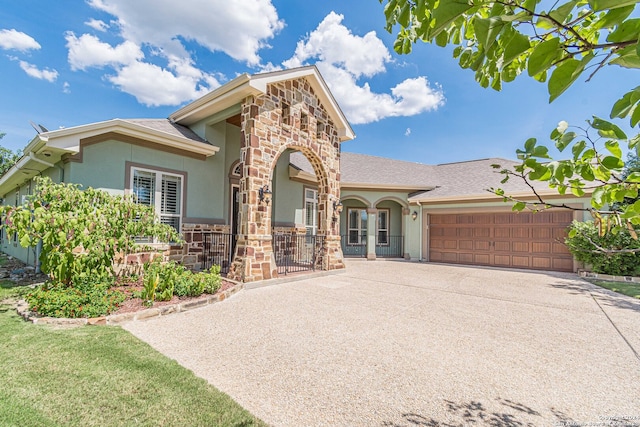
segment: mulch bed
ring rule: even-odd
[[[122,291],[127,295],[127,299],[121,304],[117,311],[110,314],[122,314],[135,312],[151,308],[155,308],[170,305],[183,303],[192,301],[203,300],[212,296],[209,294],[204,294],[194,297],[183,297],[173,296],[172,300],[164,301],[155,301],[152,306],[144,305],[142,299],[132,297],[133,293],[142,289],[142,285],[139,283],[131,283],[115,287],[114,289]],[[234,284],[222,278],[220,289],[216,293],[215,295],[219,294],[229,289],[234,286]]]

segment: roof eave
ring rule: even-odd
[[[427,204],[444,203],[467,202],[477,202],[498,201],[503,199],[503,197],[487,192],[487,194],[479,194],[439,197],[410,197],[408,202],[413,203]],[[578,199],[590,197],[591,192],[587,191],[584,196],[580,197],[569,194],[562,195],[553,191],[537,191],[541,198],[573,198]],[[524,193],[505,193],[509,197],[515,199],[527,201],[533,200],[533,201],[537,200],[537,196],[530,192]]]
[[[133,123],[120,119],[113,119],[108,121],[99,122],[81,126],[53,131],[50,132],[46,135],[48,140],[47,145],[56,148],[78,152],[80,139],[89,137],[109,132],[115,132],[171,147],[181,149],[208,157],[214,155],[221,149],[208,143],[194,141],[141,125]],[[70,141],[69,137],[73,137]]]

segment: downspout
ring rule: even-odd
[[[420,201],[416,201],[419,207],[420,229],[420,235],[419,256],[419,261],[422,262],[423,260],[423,243],[424,235],[423,237],[424,232],[423,227],[423,215],[421,206]]]
[[[42,250],[42,240],[39,240],[36,246],[35,255],[35,273],[40,275],[41,271],[41,266],[40,257]],[[39,159],[35,156],[33,152],[29,152],[29,158],[36,162],[52,168],[56,167],[56,165],[46,161]],[[62,177],[64,173],[62,169]]]

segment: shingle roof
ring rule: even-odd
[[[436,165],[430,165],[346,152],[341,152],[341,185],[345,187],[363,185],[377,185],[388,188],[395,185],[402,189],[412,188],[416,191],[410,195],[412,199],[464,198],[490,195],[486,190],[491,187],[504,189],[508,193],[514,194],[531,193],[530,188],[521,180],[514,178],[503,184],[499,182],[505,177],[490,165],[499,164],[503,168],[512,168],[520,162],[499,158],[491,158]],[[291,153],[290,160],[293,166],[313,174],[313,168],[301,152]],[[547,189],[545,183],[536,183],[536,188]]]
[[[122,119],[125,121],[134,124],[170,134],[175,136],[183,137],[198,142],[209,144],[211,144],[199,136],[189,128],[175,123],[167,119]]]

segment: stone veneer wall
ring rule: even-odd
[[[161,256],[163,262],[174,261],[193,271],[198,271],[202,269],[204,261],[204,251],[203,233],[209,232],[230,234],[230,226],[222,224],[191,224],[187,223],[182,225],[182,234],[185,242],[181,245],[157,244],[149,245],[149,250],[145,250],[127,255],[125,260],[123,255],[117,256],[114,264],[116,269],[117,274],[129,273],[130,274],[141,274],[143,265]]]
[[[228,276],[243,283],[277,277],[277,269],[273,252],[271,231],[271,206],[259,201],[259,190],[265,186],[271,187],[272,174],[278,158],[286,149],[300,150],[313,165],[318,181],[319,234],[325,235],[323,264],[321,269],[328,270],[344,268],[338,224],[331,221],[332,202],[340,197],[339,179],[340,141],[334,125],[306,79],[301,78],[268,85],[266,95],[247,97],[242,105],[241,138],[241,155],[242,177],[240,181],[241,207],[236,255]]]

